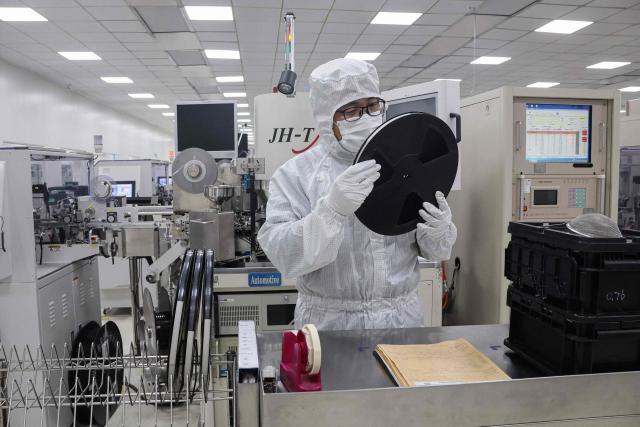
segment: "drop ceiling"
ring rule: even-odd
[[[35,72],[82,95],[171,132],[173,127],[171,118],[147,107],[148,100],[129,98],[127,93],[151,93],[155,95],[154,104],[173,104],[183,101],[223,99],[222,92],[246,92],[250,112],[256,95],[269,92],[278,79],[284,63],[282,18],[288,10],[296,14],[296,70],[299,76],[298,91],[306,91],[309,73],[319,64],[354,51],[382,53],[373,63],[378,69],[383,90],[443,78],[461,79],[462,97],[504,85],[525,85],[539,81],[559,82],[558,88],[618,88],[640,85],[640,0],[493,0],[477,1],[443,0],[0,0],[0,6],[29,6],[47,18],[49,22],[0,22],[0,58]],[[189,21],[182,7],[192,5],[232,6],[234,21]],[[591,20],[595,23],[571,35],[540,33],[532,31],[553,19]],[[424,14],[411,26],[369,24],[378,11],[419,12]],[[67,61],[57,51],[95,51],[103,61]],[[240,60],[206,59],[204,49],[240,50]],[[497,66],[469,65],[473,59],[483,55],[512,57],[510,61]],[[628,61],[631,65],[611,70],[591,70],[584,67],[600,61]],[[102,76],[127,76],[134,84],[108,84],[101,80]],[[216,83],[216,76],[244,75],[244,83]],[[633,93],[621,93],[623,99],[635,97]]]

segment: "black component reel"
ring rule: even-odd
[[[69,383],[69,394],[81,396],[93,394],[103,396],[104,400],[108,397],[111,405],[92,404],[79,397],[77,405],[70,407],[78,424],[102,426],[106,425],[109,417],[117,410],[118,404],[117,395],[122,388],[124,373],[122,368],[102,369],[98,367],[91,369],[73,369],[97,362],[107,365],[117,361],[123,355],[122,341],[119,329],[115,323],[110,321],[101,326],[96,322],[92,321],[82,327],[73,343],[71,357],[77,359],[73,366],[69,367],[68,379]]]
[[[435,196],[436,190],[448,195],[455,179],[458,163],[458,149],[455,136],[447,124],[437,117],[426,113],[405,113],[391,119],[380,126],[369,136],[357,154],[353,164],[373,159],[381,166],[380,177],[376,182],[372,191],[361,206],[355,213],[358,219],[371,230],[382,235],[399,235],[413,231],[421,220],[419,213],[424,201],[437,205]]]

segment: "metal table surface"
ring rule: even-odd
[[[510,377],[516,379],[539,377],[544,375],[528,364],[504,346],[503,341],[508,335],[508,325],[480,325],[476,326],[460,326],[375,330],[343,331],[319,331],[322,350],[322,382],[324,391],[368,389],[394,387],[395,384],[383,365],[373,353],[377,344],[425,344],[464,338],[486,355]],[[282,332],[266,332],[258,335],[258,347],[261,369],[269,365],[279,367]]]

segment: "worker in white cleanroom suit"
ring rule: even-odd
[[[357,151],[371,132],[383,122],[384,102],[380,98],[378,74],[374,66],[362,61],[343,58],[331,61],[316,68],[310,75],[310,101],[321,139],[317,146],[289,160],[276,171],[270,181],[266,220],[259,232],[258,239],[264,251],[275,266],[287,277],[297,278],[298,299],[295,314],[295,327],[312,322],[320,330],[333,330],[417,327],[423,324],[423,310],[417,292],[419,274],[418,255],[430,260],[447,260],[458,234],[447,203],[442,193],[436,194],[439,208],[425,202],[419,213],[424,220],[415,231],[400,236],[385,236],[372,232],[357,219],[354,213],[372,190],[375,180],[379,178],[380,166],[372,160],[352,165]]]

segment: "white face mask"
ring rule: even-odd
[[[383,123],[383,115],[371,116],[365,113],[359,120],[352,122],[340,121],[336,123],[339,129],[342,138],[338,142],[344,150],[355,155],[373,130]]]

